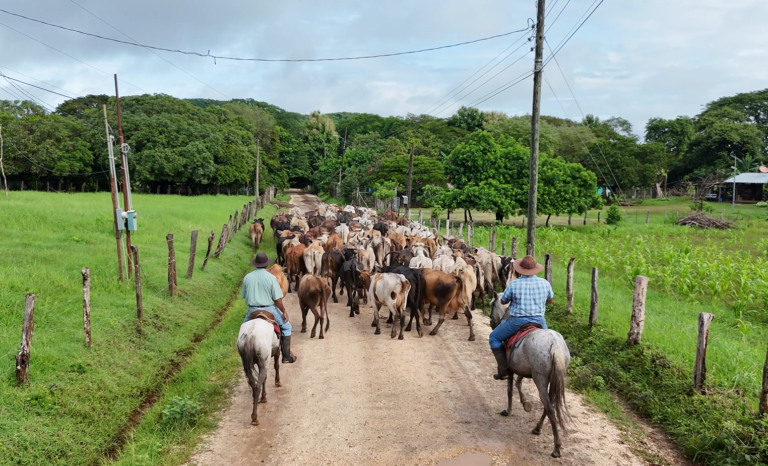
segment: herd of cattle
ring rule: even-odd
[[[497,283],[503,286],[515,277],[511,267],[512,258],[497,255],[481,247],[472,250],[460,237],[443,236],[421,224],[388,211],[379,217],[374,210],[359,207],[322,204],[314,211],[303,213],[295,207],[270,219],[276,242],[277,263],[267,270],[278,279],[284,295],[292,290],[298,293],[302,317],[302,332],[306,332],[306,316],[311,309],[316,319],[310,336],[315,337],[317,324],[321,326],[319,338],[324,338],[323,323],[328,331],[327,301],[330,297],[337,303],[336,291],[340,281],[340,295],[346,294],[351,318],[359,313],[359,300],[372,305],[374,334],[380,334],[379,312],[385,308],[389,311],[389,323],[393,323],[391,337],[395,337],[399,321],[399,339],[403,339],[403,331],[410,331],[415,317],[418,336],[423,336],[421,324],[432,325],[432,314],[435,310],[440,318],[430,334],[435,335],[449,313],[456,319],[461,311],[468,320],[470,342],[475,339],[471,311],[479,297],[484,309],[486,293],[493,293]],[[258,218],[249,229],[254,246],[257,250],[264,230],[263,220]],[[411,319],[405,326],[406,310]]]

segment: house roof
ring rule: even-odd
[[[735,183],[740,184],[768,184],[768,173],[741,173],[722,182],[725,184],[730,184],[734,183],[734,177],[735,179]]]

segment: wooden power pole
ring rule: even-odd
[[[545,0],[538,0],[538,5],[536,29],[535,61],[534,78],[533,103],[532,107],[529,181],[528,214],[527,239],[527,254],[535,255],[536,218],[537,212],[537,205],[539,137],[540,111],[543,65],[544,29],[545,7]]]
[[[260,139],[257,139],[257,160],[256,164],[255,187],[255,199],[258,206],[259,192],[260,172]],[[258,209],[261,205],[256,208]]]
[[[125,150],[124,139],[122,128],[121,109],[118,88],[118,79],[115,73],[114,78],[115,83],[116,107],[121,157],[120,160],[123,179],[122,181],[123,195],[123,206],[126,211],[132,210],[132,203],[130,199],[130,184],[128,172],[128,166],[127,155]],[[126,227],[125,232],[126,237],[127,265],[128,277],[132,277],[133,261],[130,253],[131,249],[131,232]]]
[[[411,146],[411,151],[409,161],[409,166],[407,180],[407,188],[406,192],[407,202],[405,214],[406,218],[410,220],[410,216],[412,199],[412,185],[413,173],[414,151],[414,147],[413,142]]]
[[[110,187],[113,210],[114,229],[117,249],[118,269],[119,280],[124,281],[121,236],[120,230],[118,227],[118,222],[123,220],[117,217],[117,211],[119,207],[116,177],[116,172],[114,167],[113,138],[110,134],[107,113],[106,105],[103,105],[103,109],[105,126],[108,148],[110,168]]]

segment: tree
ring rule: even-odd
[[[449,125],[471,132],[482,129],[484,120],[483,113],[476,108],[462,106],[448,121]]]
[[[413,181],[413,190],[414,196],[418,196],[426,186],[432,185],[444,187],[446,183],[444,171],[442,163],[432,158],[421,156],[414,156]],[[409,161],[409,156],[404,155],[382,160],[379,168],[376,172],[376,178],[379,182],[390,181],[394,182],[401,186],[406,186]]]

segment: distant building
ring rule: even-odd
[[[721,183],[718,190],[719,201],[732,201],[732,192],[735,180],[736,196],[736,203],[755,203],[764,200],[768,194],[766,187],[768,184],[768,173],[743,173],[727,179]]]

